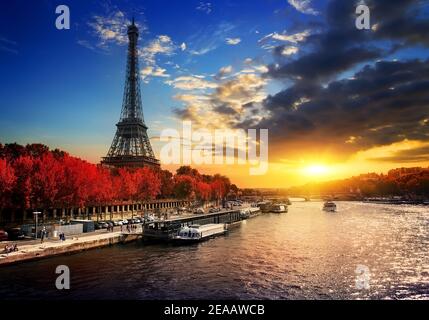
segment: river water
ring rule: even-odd
[[[45,298],[56,299],[429,299],[429,207],[372,204],[353,202],[338,202],[338,213],[322,212],[322,202],[293,202],[288,213],[263,215],[246,221],[234,228],[226,235],[198,244],[189,246],[147,245],[141,242],[88,251],[82,253],[0,268],[0,299],[41,299]],[[69,291],[55,289],[55,268],[59,265],[67,265],[71,272],[71,287]]]

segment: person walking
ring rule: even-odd
[[[44,226],[41,232],[41,243],[45,242],[44,241],[45,236],[46,234],[46,230]]]

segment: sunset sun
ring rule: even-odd
[[[322,176],[327,175],[330,171],[328,167],[328,166],[321,164],[312,164],[305,167],[304,166],[303,172],[305,175],[310,176]]]

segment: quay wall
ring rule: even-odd
[[[141,238],[142,234],[123,234],[116,232],[118,233],[94,235],[89,237],[84,237],[77,239],[71,239],[61,242],[47,243],[43,245],[39,244],[24,246],[17,252],[11,253],[7,255],[2,253],[0,256],[0,267],[6,265],[35,260],[66,254],[71,254],[87,250],[109,246],[121,243],[127,243],[135,241]]]

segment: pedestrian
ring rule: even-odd
[[[45,233],[45,228],[43,228],[41,232],[41,243],[45,242],[44,241]]]

